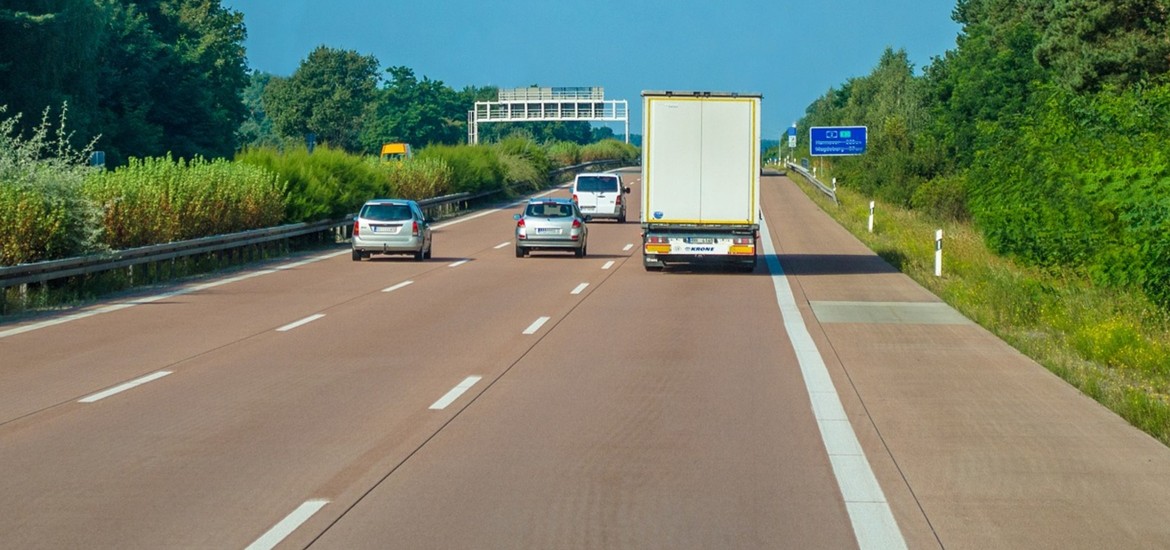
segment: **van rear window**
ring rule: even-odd
[[[590,176],[584,176],[577,179],[576,184],[577,191],[582,192],[619,192],[618,178],[614,177]]]
[[[407,205],[385,204],[371,204],[364,207],[359,215],[359,217],[369,220],[378,221],[398,221],[412,219],[411,208]]]

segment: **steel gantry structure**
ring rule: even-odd
[[[526,88],[499,89],[497,101],[479,101],[475,103],[474,109],[468,112],[468,143],[477,144],[479,136],[478,127],[480,123],[493,122],[544,122],[567,121],[593,121],[624,122],[625,142],[630,143],[628,104],[626,100],[605,100],[603,87],[528,87]]]

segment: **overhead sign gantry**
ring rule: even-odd
[[[468,112],[468,143],[478,144],[478,127],[480,123],[495,122],[533,122],[588,121],[623,122],[625,127],[625,142],[629,143],[629,125],[628,104],[626,100],[605,100],[603,87],[529,87],[525,88],[499,89],[497,101],[477,101],[473,110]]]

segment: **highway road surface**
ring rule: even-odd
[[[719,548],[1170,548],[1170,451],[955,312],[873,254],[829,219],[784,176],[766,176],[761,183],[767,254],[752,274],[642,269],[638,223],[591,222],[588,257],[549,252],[516,259],[512,246],[513,204],[440,223],[429,262],[395,256],[354,263],[343,248],[48,317],[0,325],[0,548]],[[637,171],[624,171],[632,213],[639,211]]]

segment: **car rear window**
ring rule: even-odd
[[[573,214],[572,206],[567,204],[551,203],[537,203],[535,204],[529,204],[526,210],[526,216],[553,218],[558,218],[571,217]]]
[[[389,204],[372,204],[364,206],[359,216],[364,219],[376,221],[399,221],[411,219],[413,218],[409,205]]]
[[[618,192],[619,188],[618,179],[614,177],[590,176],[584,176],[577,179],[576,184],[577,191],[590,192]]]

